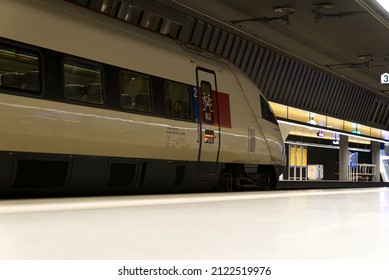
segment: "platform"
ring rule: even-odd
[[[316,189],[342,189],[365,188],[372,188],[389,187],[389,182],[382,182],[360,181],[350,181],[328,180],[284,180],[279,182],[277,186],[277,190],[293,190]]]
[[[289,260],[293,259],[330,260],[350,259],[354,260],[389,259],[389,188],[366,188],[362,189],[345,189],[289,191],[172,195],[53,199],[0,200],[0,259],[115,259],[173,260],[178,259],[258,259]]]

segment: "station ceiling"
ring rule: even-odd
[[[389,85],[381,84],[380,75],[389,71],[389,15],[373,0],[341,0],[325,1],[303,0],[241,0],[237,1],[229,0],[161,0],[164,4],[224,29],[256,42],[284,55],[342,77],[377,93],[389,98]]]
[[[245,72],[270,101],[277,103],[376,128],[389,130],[389,84],[382,84],[380,78],[383,73],[389,72],[389,14],[374,0],[331,0],[326,2],[317,0],[158,0],[65,0],[135,25],[170,36],[203,51],[207,51],[230,60]]]

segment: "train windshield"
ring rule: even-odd
[[[263,96],[260,96],[261,110],[262,118],[273,123],[278,126],[278,123],[276,118],[273,112],[268,103]]]

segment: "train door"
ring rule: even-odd
[[[218,107],[218,98],[216,76],[214,71],[201,67],[197,67],[196,72],[198,99],[199,105],[197,109],[198,111],[196,115],[198,115],[197,121],[199,128],[199,150],[198,161],[217,163],[219,158],[221,136],[220,138],[220,127]]]

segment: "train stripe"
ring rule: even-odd
[[[219,92],[218,94],[219,108],[220,122],[220,126],[226,128],[230,128],[232,127],[231,123],[231,119],[230,106],[229,94]]]

